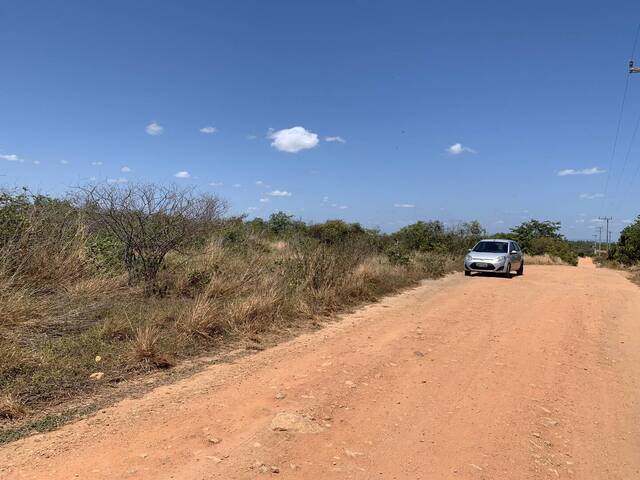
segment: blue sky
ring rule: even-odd
[[[216,192],[231,202],[233,212],[264,216],[281,209],[312,222],[337,217],[390,231],[420,219],[440,219],[449,223],[478,218],[490,232],[504,230],[530,217],[561,220],[567,237],[590,239],[599,215],[612,215],[614,235],[640,212],[640,174],[631,182],[640,160],[640,145],[631,149],[623,172],[633,128],[640,111],[640,74],[631,78],[616,156],[610,160],[629,56],[640,15],[638,2],[552,1],[525,2],[491,1],[257,1],[40,1],[0,2],[0,60],[0,184],[59,194],[94,177],[100,180],[174,182]]]

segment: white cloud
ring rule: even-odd
[[[94,166],[102,166],[103,164],[103,162],[101,161],[95,161],[91,162],[91,165]]]
[[[504,220],[498,220],[494,223],[497,224],[503,224],[505,223]]]
[[[41,163],[39,160],[35,160],[31,162],[35,165],[40,165]]]
[[[402,203],[398,203],[394,204],[394,207],[399,208],[415,208],[415,206],[414,204]]]
[[[265,183],[261,180],[259,180],[254,183],[259,186],[265,185],[263,184]]]
[[[298,126],[277,131],[270,131],[268,137],[274,141],[270,145],[281,151],[292,153],[295,153],[305,149],[310,149],[315,147],[319,144],[318,135],[307,130],[304,127]]]
[[[174,177],[184,179],[191,178],[191,174],[187,171],[180,171],[176,173],[175,173]]]
[[[581,199],[592,199],[603,198],[604,196],[604,194],[600,193],[583,193],[579,195],[580,200]]]
[[[238,183],[231,185],[235,188],[240,188],[242,185]]]
[[[261,198],[258,200],[262,203],[268,203],[272,201],[268,198]]]
[[[119,170],[124,173],[128,173],[132,171],[132,169],[131,168],[127,166],[124,166]]]
[[[219,130],[215,127],[211,126],[206,126],[204,127],[199,129],[200,132],[206,134],[212,134],[217,132]]]
[[[257,207],[248,207],[246,211],[249,212],[253,212],[259,210],[259,208]]]
[[[117,178],[111,178],[107,179],[107,182],[113,184],[124,184],[128,182],[128,179],[121,177]]]
[[[630,224],[634,223],[634,220],[628,219],[623,219],[621,222],[621,223],[626,224]]]
[[[337,208],[341,209],[348,209],[348,206],[344,205],[342,205]]]
[[[0,154],[0,159],[8,161],[21,161],[21,159],[15,154]]]
[[[148,125],[147,125],[145,129],[147,134],[154,136],[160,135],[164,132],[164,127],[163,127],[156,122],[154,120],[153,122]]]
[[[329,202],[329,198],[328,196],[324,196],[322,200],[323,203],[325,203]]]
[[[256,140],[258,137],[255,135],[251,134],[246,136],[247,140]]]
[[[578,169],[565,169],[558,171],[557,176],[581,175],[590,175],[606,173],[604,172],[606,171],[597,167],[590,167],[592,168]]]
[[[325,137],[325,139],[326,142],[331,142],[346,143],[346,140],[339,136],[329,136]]]
[[[272,192],[267,193],[267,195],[275,197],[291,197],[292,195],[292,193],[287,191],[276,190],[270,191]]]
[[[69,161],[67,160],[62,160],[61,159],[60,164],[65,165],[69,164]]]
[[[575,223],[585,223],[585,219],[582,218],[580,219],[575,220]]]
[[[464,146],[460,143],[456,143],[448,147],[446,150],[449,154],[454,155],[458,155],[466,152],[469,153],[478,153],[473,149],[469,147]]]
[[[218,182],[214,181],[209,183],[210,186],[223,186],[223,182]]]

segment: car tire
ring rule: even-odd
[[[470,276],[471,274],[471,272],[467,270],[465,270],[464,275],[466,276]]]
[[[511,264],[509,263],[505,271],[504,276],[507,278],[511,278]]]
[[[518,276],[522,276],[524,273],[524,262],[522,261],[519,268],[518,268],[517,272],[516,272]]]

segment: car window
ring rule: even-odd
[[[507,253],[509,242],[484,241],[480,241],[473,249],[474,252],[491,253]]]

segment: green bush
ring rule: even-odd
[[[626,265],[630,265],[635,263],[640,262],[640,217],[639,215],[634,223],[624,228],[621,233],[617,244],[611,246],[609,253],[609,258],[620,262]]]
[[[559,233],[561,226],[560,222],[546,221],[541,221],[533,219],[514,228],[508,233],[498,233],[493,237],[508,239],[516,241],[527,255],[542,255],[547,254],[559,258],[565,262],[573,265],[577,265],[578,254],[572,248],[570,243]]]
[[[108,275],[118,274],[125,271],[123,259],[124,257],[124,248],[122,243],[115,237],[109,234],[101,233],[93,236],[87,240],[86,247],[88,256],[91,263],[95,268],[99,274]]]
[[[385,249],[385,254],[389,260],[393,265],[400,265],[404,266],[409,265],[411,258],[409,250],[402,246],[398,243],[394,243]]]

